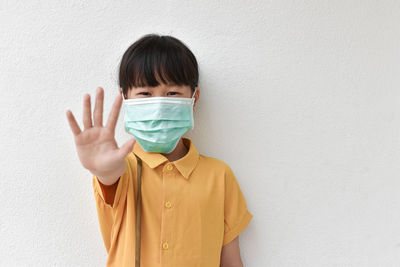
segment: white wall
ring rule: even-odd
[[[106,255],[98,224],[92,187],[91,174],[80,165],[65,113],[66,109],[71,109],[81,125],[83,94],[90,93],[93,99],[97,85],[105,88],[105,115],[109,113],[114,96],[118,93],[117,70],[120,58],[130,44],[146,33],[170,34],[184,41],[191,49],[199,60],[201,96],[195,115],[195,129],[189,134],[202,154],[219,158],[230,164],[236,175],[254,218],[240,236],[241,255],[245,266],[306,266],[400,266],[400,113],[400,1],[394,1],[102,1],[0,1],[0,139],[0,212],[0,266],[105,266]],[[117,142],[122,145],[130,136],[124,132],[121,115],[117,127]]]

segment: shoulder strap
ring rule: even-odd
[[[137,206],[136,227],[136,246],[135,267],[140,267],[140,243],[141,238],[140,234],[141,224],[140,226],[141,220],[141,178],[142,162],[140,158],[136,155],[135,155],[137,159],[137,173],[138,187]]]

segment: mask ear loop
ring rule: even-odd
[[[192,105],[191,112],[192,120],[193,124],[191,129],[195,128],[194,127],[194,111],[193,113],[194,109],[194,105],[195,99],[194,97],[197,90],[197,86],[196,85],[195,90],[191,99],[192,99]]]
[[[197,85],[195,88],[194,94],[193,92],[192,98],[194,98],[195,94],[197,90]]]
[[[122,89],[121,88],[123,100],[126,100],[124,96],[124,93]]]

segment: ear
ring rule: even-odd
[[[199,87],[195,87],[197,88],[194,98],[195,96],[195,101],[193,106],[193,110],[194,112],[194,108],[200,96],[200,88]]]

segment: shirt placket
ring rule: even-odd
[[[171,265],[169,261],[174,245],[172,242],[172,233],[173,225],[171,225],[173,221],[172,218],[173,214],[174,204],[171,192],[172,192],[173,180],[175,176],[175,166],[171,163],[167,163],[163,168],[163,193],[162,212],[161,227],[160,250],[161,266]]]

